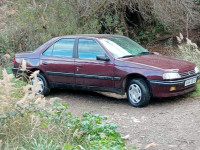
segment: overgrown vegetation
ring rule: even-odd
[[[7,40],[8,40],[10,45],[9,47],[11,52],[24,51],[29,51],[33,50],[43,43],[55,36],[59,36],[68,34],[83,33],[98,33],[99,26],[97,24],[97,19],[94,19],[86,24],[81,25],[81,19],[80,21],[78,15],[75,11],[71,6],[68,1],[60,0],[60,2],[54,1],[50,1],[46,0],[38,2],[37,4],[32,1],[17,0],[8,4],[9,8],[13,10],[13,14],[8,16],[8,21],[7,26],[9,30],[6,34],[9,36]],[[15,26],[15,28],[11,27]]]
[[[179,41],[179,45],[178,47],[180,51],[178,53],[174,54],[176,53],[173,54],[178,58],[192,62],[194,62],[200,69],[200,60],[199,62],[200,55],[200,51],[197,45],[198,44],[193,43],[190,39],[186,38],[185,39],[181,33],[179,34],[181,35],[177,37],[178,43]],[[183,41],[187,40],[186,41],[186,42]]]
[[[139,43],[143,44],[147,44],[149,43],[154,44],[154,42],[160,38],[167,37],[169,36],[170,31],[168,27],[164,24],[163,24],[157,20],[155,20],[150,24],[152,25],[145,26],[144,29],[140,29],[138,32],[137,36],[133,39],[135,40]]]
[[[17,1],[10,1],[7,3],[9,12],[6,20],[7,22],[7,29],[5,33],[1,35],[2,41],[1,51],[4,53],[10,53],[22,51],[29,51],[33,50],[43,43],[55,36],[60,36],[64,35],[90,33],[94,34],[101,33],[113,33],[122,34],[123,27],[117,15],[111,13],[112,10],[106,12],[102,14],[95,13],[91,16],[84,16],[87,15],[83,13],[78,9],[82,9],[78,2],[67,0],[51,1],[47,0],[39,1],[15,0]]]
[[[185,39],[181,33],[179,34],[181,35],[177,36],[177,41],[179,42],[179,46],[178,47],[180,51],[177,53],[178,52],[173,52],[173,55],[180,59],[189,61],[195,63],[198,67],[199,69],[200,67],[200,60],[199,62],[200,55],[200,51],[197,45],[190,40],[191,39],[186,38]],[[187,96],[192,97],[200,97],[200,85],[198,82],[197,87],[197,89],[193,92],[188,94]]]
[[[111,149],[115,150],[120,149],[126,149],[123,141],[120,135],[116,130],[117,126],[114,124],[104,122],[108,118],[96,114],[92,115],[92,114],[88,112],[83,114],[81,119],[74,117],[71,113],[67,111],[67,105],[59,103],[58,101],[53,98],[47,102],[44,97],[35,94],[39,87],[39,83],[36,77],[39,72],[34,72],[31,76],[35,81],[31,91],[30,89],[30,85],[25,85],[22,81],[18,81],[13,82],[13,74],[7,74],[7,72],[4,68],[2,77],[0,80],[0,127],[0,149],[11,149],[50,150],[59,150],[64,149],[68,150],[73,149],[82,149],[80,150],[89,149],[93,150],[104,149]],[[15,95],[16,91],[24,94],[20,95],[22,96]],[[17,82],[17,86],[15,83]]]
[[[57,36],[73,34],[91,33],[95,34],[96,33],[123,34],[132,38],[143,44],[152,43],[157,39],[162,39],[166,37],[166,34],[175,34],[179,31],[183,31],[187,35],[192,29],[196,29],[199,23],[200,14],[198,10],[199,6],[198,1],[194,2],[189,0],[184,0],[179,2],[168,0],[165,1],[161,0],[148,0],[150,1],[142,0],[129,0],[125,1],[119,0],[114,1],[110,0],[88,0],[84,1],[76,0],[60,0],[56,1],[42,0],[10,0],[6,1],[2,1],[1,5],[6,5],[7,7],[2,11],[6,13],[6,18],[4,15],[4,21],[7,25],[0,35],[0,54],[7,54],[5,53],[13,54],[20,51],[32,51],[40,45],[53,37]]]

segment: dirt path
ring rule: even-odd
[[[129,135],[129,138],[126,142],[128,147],[131,146],[135,146],[139,149],[144,149],[149,144],[153,143],[149,149],[156,150],[200,150],[200,98],[192,99],[182,98],[178,97],[178,98],[165,99],[161,100],[157,99],[152,99],[149,106],[144,108],[135,108],[131,106],[125,98],[118,95],[114,95],[109,93],[105,94],[107,95],[94,92],[81,91],[65,90],[53,90],[51,95],[49,97],[55,96],[60,98],[69,105],[69,110],[74,115],[80,117],[83,112],[88,112],[97,113],[108,117],[108,121],[118,124],[119,126],[118,130],[121,134],[123,136]]]

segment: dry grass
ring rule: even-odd
[[[181,33],[179,34],[181,35],[177,36],[177,40],[179,43],[178,47],[180,52],[178,54],[174,52],[173,54],[178,58],[181,59],[189,61],[195,63],[198,67],[199,69],[200,67],[200,60],[199,62],[200,55],[200,51],[197,45],[198,44],[193,43],[190,39],[186,38],[185,39]],[[187,96],[190,97],[200,97],[200,83],[199,85],[198,83],[197,88],[194,92],[188,94]]]
[[[174,54],[176,57],[181,59],[189,61],[195,63],[200,69],[200,60],[199,62],[200,55],[200,51],[197,45],[198,44],[193,43],[190,39],[186,38],[185,39],[181,33],[178,37],[177,35],[177,39],[179,43],[178,47],[180,51],[180,53],[178,54]]]
[[[6,117],[6,113],[14,110],[16,105],[23,105],[25,110],[26,106],[28,106],[31,101],[33,101],[37,104],[39,104],[44,107],[45,107],[45,99],[40,95],[36,95],[36,94],[40,87],[40,84],[38,80],[37,76],[39,73],[39,71],[36,71],[32,73],[30,77],[27,78],[31,79],[35,79],[33,80],[35,81],[31,87],[30,83],[25,86],[18,88],[15,87],[16,82],[12,82],[14,75],[12,74],[8,74],[5,68],[2,71],[2,77],[0,80],[0,114],[2,114]],[[22,72],[26,71],[26,62],[27,61],[23,60],[20,69]],[[23,97],[20,99],[18,99],[17,93],[22,93]],[[8,60],[10,59],[10,56],[7,54],[3,56]],[[24,78],[23,75],[21,78]],[[18,79],[16,81],[21,79],[20,78]]]
[[[43,96],[34,94],[38,91],[39,87],[39,83],[37,79],[37,75],[39,71],[34,72],[30,77],[30,78],[34,78],[35,82],[34,81],[33,86],[23,84],[21,84],[26,86],[16,88],[16,82],[17,84],[18,80],[12,81],[13,79],[13,74],[8,74],[5,68],[2,71],[2,77],[0,80],[0,139],[1,143],[0,144],[3,144],[4,149],[17,149],[21,147],[17,147],[13,148],[15,147],[10,146],[10,143],[16,143],[14,144],[20,143],[21,137],[21,136],[25,136],[28,138],[32,138],[35,131],[34,131],[39,124],[41,124],[41,120],[37,115],[33,115],[26,112],[28,108],[29,108],[31,103],[39,106],[38,108],[46,109],[45,108],[46,101]],[[17,92],[19,92],[24,93],[21,95],[23,95],[21,99],[17,96],[13,94]],[[22,70],[25,69],[23,64],[22,66]],[[22,118],[20,114],[24,116]],[[22,135],[24,134],[28,134],[28,136],[26,135]],[[1,140],[4,139],[3,141]]]
[[[13,103],[12,96],[11,96],[13,92],[14,87],[14,83],[11,83],[11,81],[13,77],[13,76],[11,73],[10,75],[6,73],[8,72],[4,69],[2,72],[4,73],[2,73],[3,75],[3,79],[0,80],[0,114],[1,114],[5,115],[5,111],[6,112],[11,109],[13,108]]]

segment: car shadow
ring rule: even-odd
[[[127,99],[123,97],[120,95],[114,93],[106,92],[100,92],[90,91],[82,90],[64,89],[52,89],[50,95],[46,98],[51,97],[59,97],[61,99],[67,99],[67,98],[71,99],[73,96],[73,100],[76,100],[80,102],[81,104],[81,101],[85,101],[86,100],[94,102],[102,103],[119,104],[126,105],[130,105]]]
[[[125,95],[122,96],[118,94],[107,92],[97,92],[81,90],[65,89],[52,89],[52,90],[49,96],[47,97],[58,97],[63,100],[68,98],[79,101],[80,103],[86,100],[93,101],[91,102],[105,103],[116,104],[127,105],[131,106],[130,105]],[[162,98],[151,98],[149,105],[151,106],[166,105],[172,105],[176,103],[178,103],[182,101],[187,97],[185,96],[176,96],[178,97]]]

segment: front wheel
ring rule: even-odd
[[[145,81],[142,79],[133,79],[128,83],[127,90],[127,97],[132,106],[137,107],[142,107],[148,105],[150,100],[150,93],[149,88]]]

